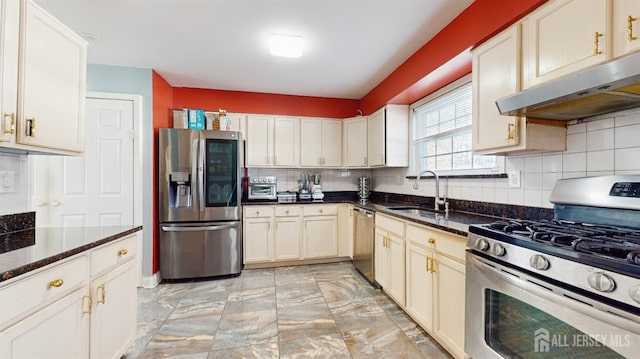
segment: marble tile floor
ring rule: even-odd
[[[124,358],[187,358],[191,359],[244,358],[451,358],[447,353],[380,290],[375,288],[358,273],[350,262],[245,270],[238,277],[201,281],[163,283],[152,289],[138,288],[138,320],[137,339]]]

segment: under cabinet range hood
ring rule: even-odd
[[[640,52],[636,52],[584,70],[550,81],[496,101],[499,112],[503,115],[522,116],[545,119],[566,120],[582,119],[588,117],[632,108],[640,107]]]

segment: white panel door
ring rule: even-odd
[[[133,102],[128,100],[97,99],[87,98],[86,109],[86,150],[83,156],[49,156],[46,169],[42,159],[34,161],[34,208],[39,211],[38,215],[43,216],[44,209],[48,210],[48,221],[39,221],[39,226],[57,226],[61,227],[126,225],[133,224],[133,155],[134,151],[133,128]],[[49,189],[44,198],[44,188]],[[47,181],[43,186],[42,181]]]

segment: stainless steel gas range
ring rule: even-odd
[[[470,226],[467,246],[466,281],[465,352],[472,358],[635,358],[640,354],[640,176],[609,176],[559,180],[549,198],[554,204],[554,220],[503,220],[488,224]]]

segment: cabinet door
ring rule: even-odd
[[[137,279],[135,260],[129,260],[113,270],[93,281],[91,286],[92,296],[94,302],[91,320],[90,349],[92,358],[118,358],[122,356],[136,337],[136,331],[137,293],[136,289]]]
[[[342,164],[342,124],[341,120],[324,119],[322,122],[322,165],[326,167],[340,167]]]
[[[473,69],[472,73],[473,101],[473,151],[513,146],[517,145],[520,137],[517,131],[518,129],[519,118],[511,116],[501,116],[495,104],[495,101],[506,96],[516,93],[519,89],[520,60],[519,51],[520,25],[515,25],[484,43],[473,52]]]
[[[435,313],[433,333],[440,343],[457,357],[464,357],[464,330],[465,308],[465,266],[457,261],[441,256],[436,256],[435,269]]]
[[[284,118],[277,117],[275,118],[274,133],[274,159],[273,163],[275,166],[294,167],[299,167],[300,140],[299,121],[297,118]]]
[[[271,218],[254,218],[244,220],[244,263],[263,262],[268,262],[273,260],[273,239],[274,233],[271,226],[272,220]]]
[[[86,81],[86,42],[75,33],[47,13],[31,1],[24,1],[23,31],[21,47],[23,65],[20,69],[20,81],[18,101],[18,117],[19,121],[18,142],[33,146],[72,151],[84,151],[84,105]]]
[[[89,357],[89,314],[82,312],[88,308],[89,302],[87,290],[85,286],[10,327],[0,332],[0,358],[55,358],[66,359],[75,358],[79,359]]]
[[[284,217],[275,219],[275,260],[292,260],[300,258],[300,217]]]
[[[375,268],[375,280],[381,287],[386,288],[389,284],[389,253],[387,249],[387,234],[386,232],[376,228],[375,233],[375,252],[374,250],[375,262],[374,264]]]
[[[19,33],[20,3],[17,1],[3,1],[0,4],[0,89],[2,90],[0,94],[0,115],[4,116],[0,119],[0,142],[14,142],[15,136],[17,108],[18,71],[19,47]]]
[[[377,166],[381,166],[385,164],[385,110],[381,109],[367,118],[367,150],[368,164],[370,167]]]
[[[300,135],[301,139],[300,154],[300,165],[306,167],[318,167],[322,165],[321,156],[322,158],[322,120],[306,118],[301,120],[300,125]]]
[[[630,52],[640,49],[640,2],[636,0],[615,0],[613,3],[613,23],[612,28],[613,56],[617,57]]]
[[[367,117],[356,117],[354,118],[344,120],[343,125],[344,134],[343,141],[343,149],[344,167],[367,167]]]
[[[568,74],[606,60],[608,55],[611,34],[608,33],[609,25],[609,2],[602,0],[558,0],[549,2],[532,13],[523,23],[525,36],[523,49],[525,65],[524,87],[527,88],[558,77]]]
[[[249,115],[247,119],[246,150],[246,167],[270,167],[272,163],[273,143],[273,118],[268,116],[253,116]]]
[[[388,241],[389,263],[389,285],[386,290],[393,299],[400,305],[404,306],[405,302],[405,240],[395,235],[391,234]]]
[[[337,256],[337,216],[319,216],[317,217],[308,217],[304,219],[304,258],[331,257]]]
[[[406,309],[421,327],[430,332],[433,327],[433,276],[429,269],[429,265],[427,258],[431,259],[434,254],[422,248],[407,242],[406,253]]]

